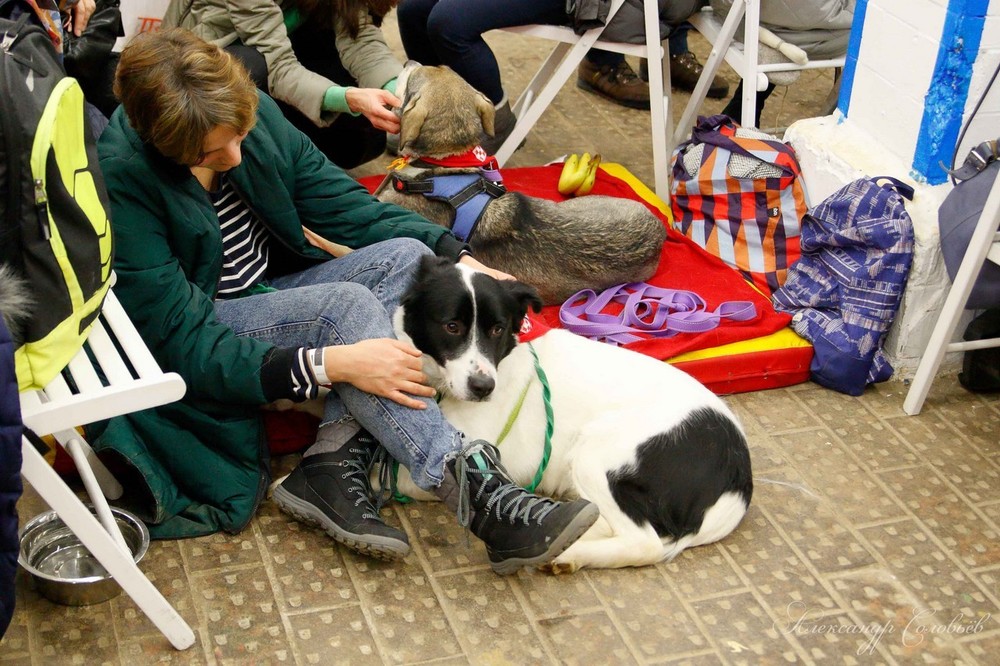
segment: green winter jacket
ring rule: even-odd
[[[130,471],[121,479],[134,498],[133,507],[151,524],[151,534],[158,538],[193,536],[224,530],[237,533],[249,522],[269,482],[267,450],[258,406],[266,401],[258,373],[271,344],[238,336],[215,320],[213,302],[221,272],[222,244],[218,220],[208,195],[187,168],[173,163],[142,142],[119,107],[99,142],[100,164],[110,197],[116,249],[114,290],[163,369],[180,374],[188,385],[185,398],[177,403],[116,418],[94,429],[94,448],[125,463]],[[330,259],[330,255],[307,242],[302,226],[327,240],[355,249],[396,236],[419,239],[442,255],[456,257],[463,246],[448,230],[400,207],[379,202],[315,148],[309,140],[285,120],[274,101],[261,93],[257,124],[242,143],[243,163],[229,172],[230,181],[277,240],[270,245],[269,275],[293,272]]]

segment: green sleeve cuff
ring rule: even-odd
[[[325,93],[322,105],[323,110],[331,112],[347,113],[353,116],[357,116],[361,113],[352,112],[345,98],[348,88],[339,86],[331,86]]]
[[[301,14],[297,8],[292,7],[287,9],[283,10],[283,17],[286,30],[289,34],[301,25],[303,21]]]
[[[397,78],[393,78],[382,86],[382,89],[387,91],[395,95],[396,95]]]

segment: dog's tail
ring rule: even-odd
[[[5,264],[0,264],[0,314],[15,343],[19,343],[21,339],[22,326],[30,314],[33,302],[26,282],[16,274],[14,270]]]

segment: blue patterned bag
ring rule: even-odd
[[[857,180],[840,189],[807,213],[802,222],[800,260],[790,267],[785,284],[772,295],[775,309],[793,315],[792,328],[815,346],[810,378],[817,383],[850,395],[861,395],[868,384],[888,380],[893,371],[882,350],[882,343],[899,307],[913,255],[913,224],[903,204],[903,198],[912,199],[914,189],[895,179],[882,177]]]

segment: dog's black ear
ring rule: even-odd
[[[518,323],[527,315],[529,308],[536,313],[541,311],[543,302],[536,289],[532,286],[523,282],[508,280],[499,280],[498,282],[502,285],[509,295],[517,302],[519,311],[514,323]]]
[[[423,282],[427,280],[437,271],[442,267],[447,266],[452,266],[454,262],[449,259],[431,254],[424,254],[421,258],[417,271],[416,277],[414,281],[416,283]]]
[[[424,290],[424,286],[433,281],[434,277],[442,266],[452,265],[451,260],[436,256],[432,254],[425,254],[421,258],[409,287],[404,294],[401,300],[401,304],[407,306],[412,306],[420,297]]]
[[[475,101],[476,109],[480,116],[483,129],[487,136],[494,137],[495,133],[495,127],[494,123],[495,115],[495,108],[492,102],[484,95],[477,91]]]
[[[401,121],[400,140],[399,147],[401,151],[405,149],[419,137],[423,125],[427,117],[427,104],[422,102],[420,94],[415,94],[410,96],[401,112],[400,121]]]

